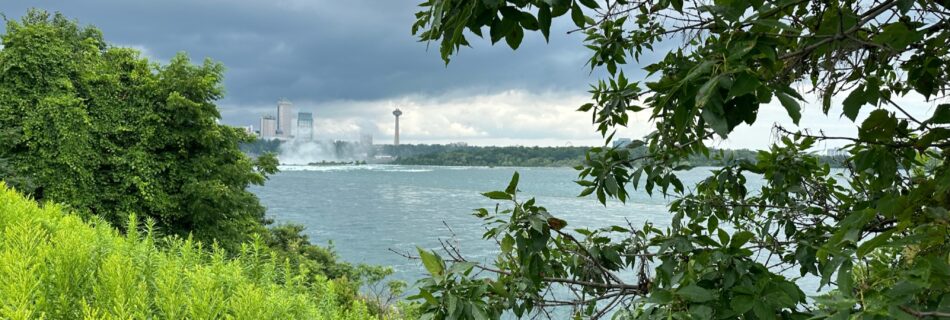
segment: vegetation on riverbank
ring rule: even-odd
[[[464,166],[500,166],[523,167],[574,167],[585,163],[590,147],[523,147],[519,146],[501,147],[460,146],[448,145],[407,145],[399,147],[407,154],[395,160],[392,164],[411,165]],[[698,154],[688,157],[682,164],[694,167],[703,166],[721,166],[740,161],[755,162],[757,153],[751,150],[741,149],[737,150],[721,149],[711,149],[709,156]],[[827,163],[833,167],[841,167],[843,157],[817,156],[823,163]],[[620,147],[616,150],[626,150],[633,157],[643,156],[647,154],[648,149],[644,147],[632,148]]]
[[[142,224],[134,215],[128,220],[124,236],[99,217],[86,222],[59,204],[48,202],[42,207],[0,183],[0,266],[0,299],[4,306],[0,311],[0,319],[144,319],[148,318],[169,319],[378,319],[361,300],[350,299],[350,286],[345,279],[331,280],[324,276],[308,277],[314,270],[300,269],[276,256],[260,238],[245,244],[236,254],[229,254],[219,247],[208,246],[194,240],[175,237],[160,237],[151,219]]]

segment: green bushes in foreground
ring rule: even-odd
[[[356,300],[341,306],[337,301],[337,293],[346,286],[322,277],[310,282],[305,281],[307,270],[296,270],[266,253],[266,246],[259,241],[243,245],[240,253],[234,258],[226,258],[223,250],[202,248],[199,242],[177,238],[155,239],[151,232],[137,232],[134,215],[130,220],[129,232],[124,235],[100,219],[85,222],[78,216],[65,213],[63,208],[56,204],[47,204],[42,208],[0,182],[0,319],[94,319],[111,318],[132,319],[155,318],[178,319],[374,319],[363,302]]]

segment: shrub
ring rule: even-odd
[[[223,250],[214,246],[209,250],[196,241],[174,237],[156,240],[148,227],[139,233],[135,216],[130,216],[128,232],[124,236],[100,218],[87,221],[68,213],[58,204],[48,203],[42,208],[0,182],[0,318],[9,319],[150,318],[183,319],[231,318],[236,319],[373,319],[362,301],[352,300],[349,305],[340,305],[338,296],[349,288],[319,275],[308,282],[309,269],[293,269],[288,262],[281,262],[268,251],[261,238],[244,245],[235,257],[227,258]]]

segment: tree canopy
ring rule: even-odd
[[[254,139],[239,130],[216,123],[220,116],[214,103],[223,96],[222,81],[223,65],[207,60],[201,65],[193,65],[185,54],[176,55],[166,66],[151,62],[134,50],[107,45],[98,29],[81,26],[61,15],[32,9],[20,22],[9,20],[0,55],[0,123],[3,145],[0,155],[7,163],[3,179],[39,201],[52,201],[67,204],[79,212],[98,215],[117,226],[122,226],[130,212],[155,220],[160,233],[187,236],[189,232],[207,243],[216,240],[225,245],[237,245],[251,233],[263,229],[264,209],[253,194],[244,189],[251,184],[263,184],[266,174],[276,171],[276,162],[266,155],[253,162],[239,150],[238,143]]]
[[[556,19],[569,19],[585,37],[591,69],[606,69],[606,78],[591,85],[591,102],[578,107],[592,116],[594,128],[605,136],[605,146],[588,150],[584,165],[578,167],[580,192],[606,205],[608,197],[626,201],[632,188],[671,198],[671,225],[620,225],[597,230],[569,229],[556,213],[519,194],[517,173],[505,190],[485,193],[505,206],[475,211],[489,229],[484,237],[500,244],[499,254],[491,265],[468,261],[456,246],[448,245],[442,254],[420,249],[420,258],[432,276],[420,282],[419,298],[430,318],[499,318],[503,312],[544,314],[554,307],[566,307],[577,317],[599,318],[611,313],[618,318],[739,318],[762,319],[929,318],[950,316],[950,170],[947,149],[950,145],[950,107],[946,98],[950,73],[950,3],[931,0],[815,1],[800,0],[706,1],[658,0],[430,0],[422,3],[411,31],[423,41],[437,41],[445,63],[463,47],[474,45],[473,37],[485,37],[517,49],[528,31],[538,31],[546,40]],[[726,139],[738,125],[752,125],[765,104],[780,105],[797,126],[804,106],[819,108],[827,115],[855,125],[859,134],[849,137],[829,136],[802,128],[776,127],[782,138],[768,150],[757,151],[756,162],[738,161],[712,171],[710,177],[693,186],[684,186],[675,173],[690,156],[708,153],[712,139]],[[648,113],[653,131],[643,139],[648,154],[633,156],[629,148],[608,147],[615,127],[628,125],[631,113]],[[846,171],[834,171],[807,152],[818,142],[834,140],[844,143]],[[820,283],[825,293],[804,292],[800,281],[804,276]],[[634,68],[645,70],[647,77],[633,80],[624,74]],[[751,175],[765,179],[761,189],[744,184]]]

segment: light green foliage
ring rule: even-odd
[[[231,249],[250,235],[262,231],[264,209],[253,194],[245,190],[248,185],[264,183],[265,175],[277,170],[272,157],[267,155],[251,160],[240,152],[237,144],[254,139],[237,129],[218,124],[219,114],[214,102],[222,96],[222,66],[209,60],[200,65],[193,65],[184,54],[179,54],[166,65],[159,65],[144,58],[135,50],[109,46],[96,28],[79,26],[61,15],[31,9],[20,22],[8,20],[0,58],[0,136],[3,145],[0,156],[4,161],[3,178],[39,201],[54,201],[68,205],[83,214],[95,214],[121,228],[128,212],[136,212],[154,220],[159,233],[186,236],[191,232],[199,240],[209,244],[214,240]]]
[[[352,301],[347,305],[338,304],[338,296],[349,287],[321,277],[306,282],[307,268],[295,269],[268,254],[265,246],[259,241],[243,245],[239,255],[229,260],[219,248],[208,251],[195,241],[176,238],[156,239],[151,230],[139,233],[134,215],[129,220],[128,234],[122,235],[98,218],[87,224],[78,216],[65,213],[63,207],[49,202],[43,208],[0,183],[0,311],[0,317],[7,319],[145,319],[376,319],[362,302]],[[160,250],[155,242],[163,242]]]
[[[475,212],[490,227],[484,238],[498,241],[501,251],[493,265],[472,264],[450,247],[443,267],[422,282],[418,297],[431,318],[496,318],[507,309],[519,315],[564,305],[577,317],[599,318],[613,312],[615,318],[658,319],[891,319],[950,317],[950,105],[945,101],[950,85],[950,5],[945,1],[917,0],[834,1],[780,0],[729,1],[527,0],[430,0],[423,3],[412,30],[423,41],[438,41],[445,62],[461,47],[471,45],[467,37],[489,35],[493,43],[504,39],[515,50],[529,31],[539,30],[548,39],[553,18],[571,19],[590,51],[589,67],[606,69],[607,78],[591,85],[592,100],[578,109],[592,114],[594,125],[610,145],[615,127],[628,125],[632,113],[646,113],[654,130],[643,139],[647,154],[636,154],[625,148],[600,147],[589,150],[578,176],[583,196],[594,196],[606,206],[610,198],[628,202],[629,187],[672,198],[669,207],[673,222],[667,227],[623,225],[596,230],[572,230],[533,200],[518,201],[516,187],[484,194],[508,206]],[[774,146],[757,152],[755,161],[738,160],[711,171],[711,177],[687,187],[676,175],[692,157],[709,154],[712,138],[726,139],[737,126],[755,123],[764,103],[781,107],[797,126],[806,101],[815,101],[822,112],[858,128],[856,137],[838,137],[776,127]],[[836,140],[845,145],[844,171],[834,171],[809,152],[819,143]],[[808,300],[796,279],[816,279],[831,292]],[[641,67],[648,75],[643,79],[630,79],[623,71]],[[760,187],[745,184],[752,174],[765,179]],[[458,313],[459,306],[485,309],[485,313]],[[567,300],[550,292],[572,292]]]

